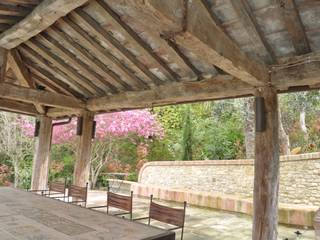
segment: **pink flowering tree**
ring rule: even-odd
[[[148,147],[148,142],[155,138],[161,138],[165,135],[163,129],[157,120],[155,115],[154,115],[148,110],[133,110],[129,111],[110,113],[97,115],[95,118],[96,123],[96,134],[93,143],[90,171],[92,186],[96,186],[97,179],[101,171],[108,161],[113,158],[114,146],[117,140],[127,138],[137,145],[137,153],[143,153],[145,157]],[[75,143],[77,119],[73,118],[69,124],[55,126],[53,130],[52,144]],[[25,119],[21,119],[21,125],[26,135],[33,138],[34,132],[34,123],[30,122]]]

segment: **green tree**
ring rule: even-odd
[[[192,129],[191,110],[191,106],[187,104],[184,116],[183,134],[182,137],[182,155],[181,159],[184,160],[192,160],[193,158],[192,152],[193,136]]]

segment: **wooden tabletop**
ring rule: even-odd
[[[28,192],[11,188],[3,187],[0,190],[0,240],[75,240],[143,240],[175,240],[175,234],[170,232],[151,227],[135,222],[108,215],[104,213],[91,210],[44,197]]]

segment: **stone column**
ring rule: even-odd
[[[94,114],[90,112],[85,112],[82,116],[82,123],[81,130],[82,128],[81,134],[78,138],[78,141],[76,153],[76,160],[74,169],[73,180],[73,184],[77,185],[78,186],[86,186],[86,183],[89,182],[90,170],[91,149],[92,141],[92,135],[94,118]]]
[[[278,106],[278,102],[276,90],[270,87],[261,88],[259,94],[264,100],[264,104],[258,104],[256,99],[256,110],[266,113],[258,116],[256,111],[256,119],[258,119],[262,116],[265,121],[264,130],[256,132],[255,145],[255,161],[254,184],[254,205],[253,228],[253,240],[277,240],[278,210],[278,200],[279,178],[279,129]]]
[[[34,160],[33,161],[33,169],[32,174],[31,189],[38,190],[46,189],[47,187],[49,171],[49,162],[51,142],[52,132],[52,119],[46,116],[42,116],[39,118],[40,122],[39,134],[36,140]]]

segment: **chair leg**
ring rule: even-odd
[[[183,240],[184,231],[184,227],[182,227],[181,236],[181,240]]]

